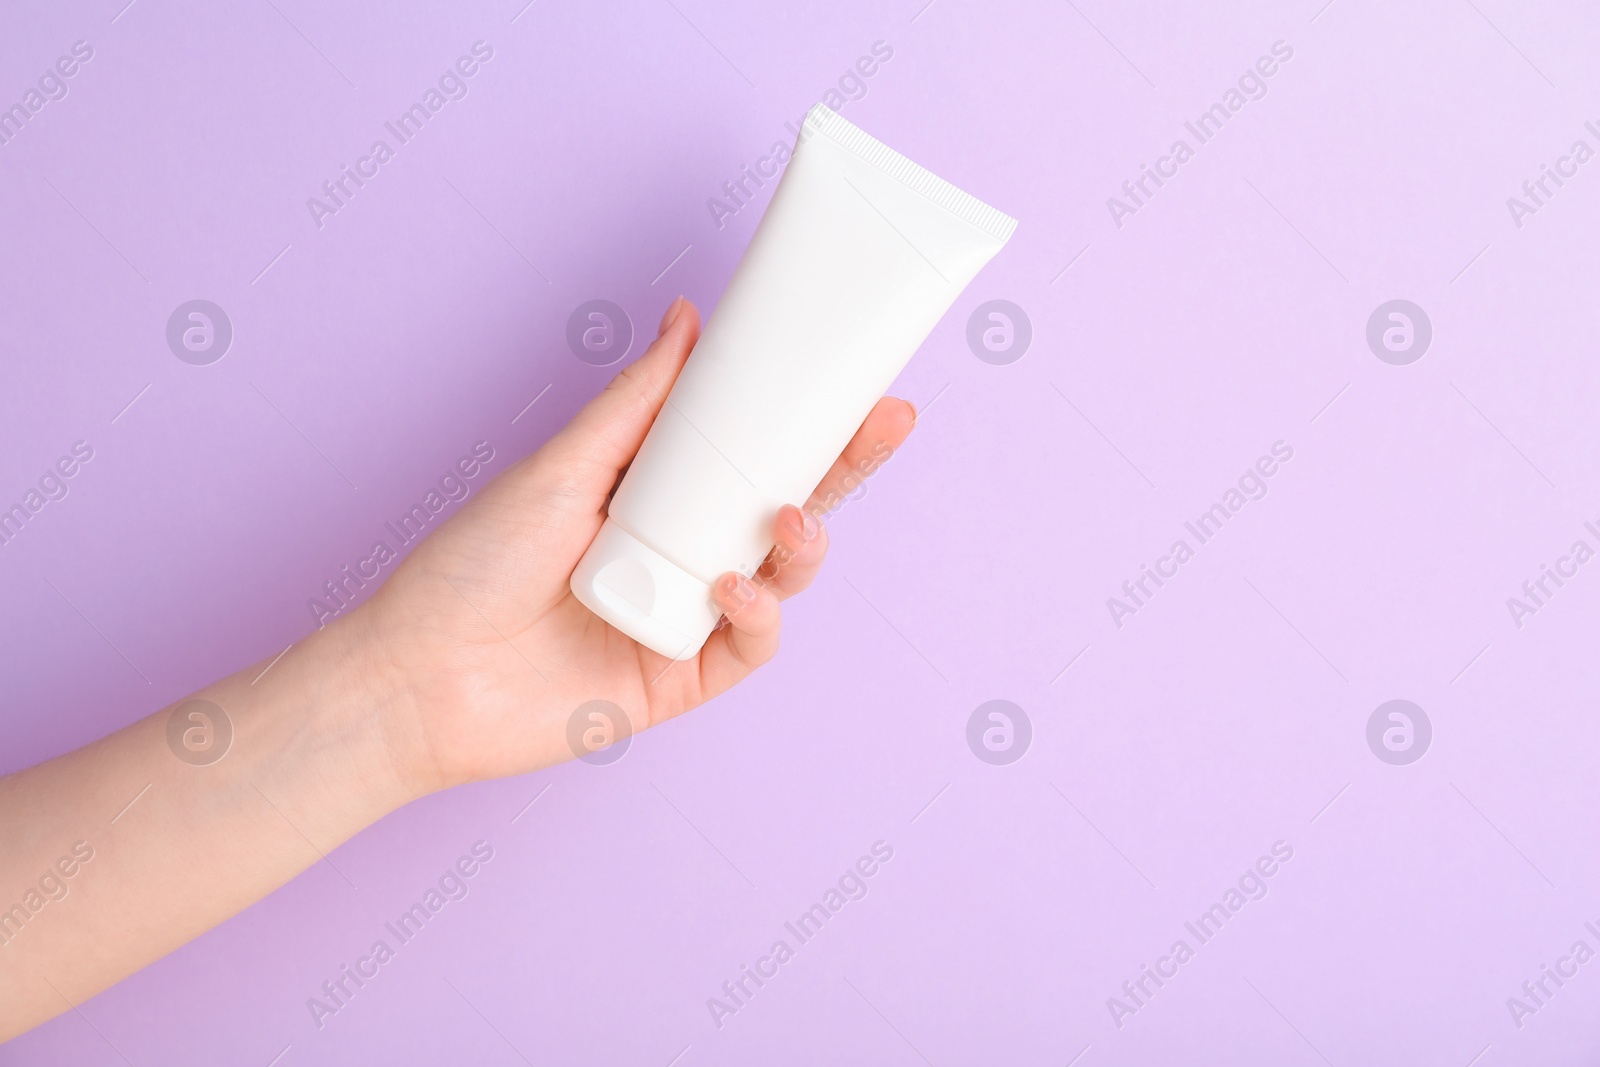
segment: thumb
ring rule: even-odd
[[[680,295],[664,314],[657,337],[637,360],[622,369],[598,396],[593,399],[541,450],[572,476],[565,480],[577,489],[575,504],[584,509],[601,510],[621,471],[632,461],[700,335],[700,316],[694,304]]]

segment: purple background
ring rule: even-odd
[[[1015,238],[942,322],[895,388],[924,410],[911,444],[833,519],[833,556],[814,589],[788,607],[782,655],[733,694],[636,740],[625,758],[461,789],[407,807],[338,850],[328,864],[92,1001],[0,1049],[0,1063],[636,1063],[964,1063],[1581,1064],[1600,1054],[1600,962],[1591,962],[1519,1030],[1505,1002],[1600,920],[1596,762],[1600,564],[1591,564],[1519,628],[1505,603],[1599,519],[1595,326],[1600,160],[1590,162],[1519,228],[1505,202],[1600,121],[1600,20],[1585,4],[1463,0],[1170,4],[815,3],[796,8],[686,0],[609,4],[117,0],[39,5],[0,32],[0,105],[8,106],[80,38],[95,56],[1,153],[0,505],[10,506],[79,438],[96,457],[0,554],[2,770],[24,767],[102,735],[308,634],[307,600],[479,438],[510,460],[535,448],[610,378],[566,350],[566,317],[586,299],[615,300],[646,334],[678,291],[711,310],[756,222],[759,204],[717,228],[706,204],[881,39],[894,51],[843,115],[1022,222]],[[479,838],[497,851],[471,888],[319,1032],[305,1002]],[[304,204],[480,38],[495,58],[320,231]],[[895,858],[721,1030],[705,1005],[880,838]],[[1295,456],[1138,614],[1116,627],[1105,604],[1280,439]],[[1139,1013],[1116,1027],[1106,1004],[1279,839],[1295,856]],[[1294,58],[1134,215],[1114,223],[1105,201],[1155,159],[1280,39]],[[218,302],[236,329],[227,357],[205,368],[179,362],[163,338],[172,309],[195,297]],[[1372,310],[1395,297],[1416,301],[1433,321],[1432,348],[1408,367],[1381,363],[1364,340]],[[1367,747],[1367,717],[1395,697],[1425,708],[1435,735],[1420,762],[1391,767]],[[1026,709],[1034,739],[1019,763],[991,767],[967,747],[968,715],[996,697]],[[991,298],[1024,307],[1035,335],[1020,361],[994,367],[967,348],[966,319]]]

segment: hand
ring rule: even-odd
[[[676,663],[635,642],[591,613],[570,592],[567,580],[603,522],[608,498],[636,453],[700,334],[697,308],[680,296],[664,315],[656,341],[540,450],[504,473],[419,546],[372,599],[346,622],[360,626],[406,697],[383,731],[417,795],[467,781],[526,772],[574,757],[567,739],[567,718],[584,702],[601,698],[622,708],[635,732],[691,709],[731,687],[777,653],[781,601],[807,587],[822,564],[828,541],[820,516],[843,495],[839,484],[903,443],[916,418],[911,404],[889,397],[879,401],[803,509],[786,506],[776,518],[774,550],[752,581],[731,572],[714,585],[714,595],[726,618],[694,659]]]

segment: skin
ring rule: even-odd
[[[680,296],[664,315],[656,341],[544,446],[496,479],[418,547],[366,603],[298,643],[277,661],[263,661],[82,749],[0,779],[0,909],[22,904],[24,917],[0,920],[0,1041],[74,1007],[267,895],[380,817],[426,794],[476,780],[528,773],[574,757],[565,736],[569,714],[587,700],[607,699],[625,711],[635,732],[677,716],[727,690],[777,653],[782,600],[806,588],[824,561],[828,535],[819,517],[910,433],[916,412],[901,399],[881,399],[802,510],[788,505],[776,517],[773,553],[753,579],[725,574],[713,592],[726,617],[696,658],[676,663],[638,644],[597,618],[571,595],[567,579],[602,523],[609,496],[633,457],[700,334],[699,312]],[[176,758],[167,743],[168,717],[192,698],[214,702],[233,724],[233,742],[219,762],[199,767]]]

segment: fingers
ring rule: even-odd
[[[803,510],[787,506],[780,511],[774,530],[775,546],[757,573],[757,578],[770,586],[781,601],[809,586],[821,566],[828,544],[827,532],[819,517],[838,505],[841,500],[892,455],[913,428],[916,416],[913,406],[896,398],[884,397],[874,407],[811,496]]]
[[[752,580],[730,572],[713,586],[713,598],[728,622],[714,631],[699,655],[702,699],[708,699],[729,688],[777,653],[781,624],[780,601],[805,589],[817,575],[827,552],[828,535],[819,515],[830,509],[892,455],[914,427],[915,408],[898,398],[884,397],[874,407],[803,509],[788,504],[779,511],[774,528],[774,548]]]
[[[825,557],[828,545],[827,531],[821,520],[810,511],[787,505],[779,512],[774,528],[775,546],[756,573],[755,580],[771,588],[780,601],[806,589],[819,571]]]
[[[757,667],[771,659],[778,649],[781,619],[778,598],[773,589],[731,572],[718,581],[713,588],[713,599],[723,611],[729,624],[714,631],[699,655],[703,699],[709,699],[741,680]]]
[[[806,509],[817,514],[825,514],[837,507],[842,500],[889,458],[911,432],[916,420],[916,412],[912,405],[896,397],[884,397],[877,402],[853,437],[808,499]]]
[[[699,336],[701,322],[696,307],[680,295],[668,309],[661,322],[657,337],[637,360],[626,367],[542,449],[552,462],[552,469],[563,471],[579,506],[599,511],[622,470],[634,457]]]

